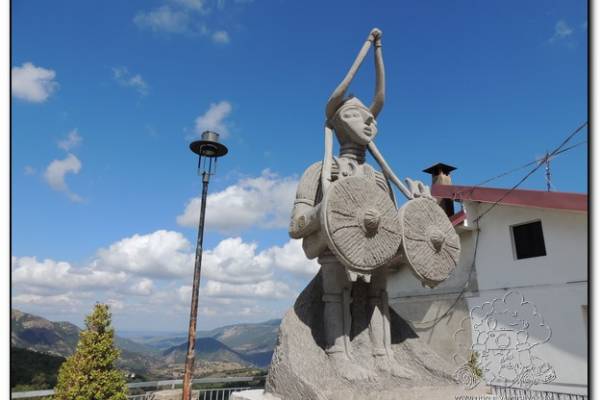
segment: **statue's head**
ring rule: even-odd
[[[365,106],[357,97],[350,97],[341,104],[333,116],[329,121],[334,129],[340,144],[350,142],[362,145],[366,145],[373,140],[377,133],[377,126],[375,118],[370,109]]]

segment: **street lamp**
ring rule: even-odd
[[[201,269],[206,201],[210,176],[215,174],[217,162],[218,158],[228,153],[228,148],[219,142],[219,134],[211,131],[206,131],[202,133],[201,140],[194,141],[189,146],[191,150],[199,156],[198,163],[198,174],[202,176],[203,183],[201,205],[195,259],[190,318],[188,336],[188,345],[183,383],[182,400],[191,400],[191,393],[192,379],[195,356],[196,327],[198,303],[198,297]]]

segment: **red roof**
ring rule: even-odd
[[[431,192],[434,197],[441,198],[447,198],[459,201],[473,201],[487,203],[494,203],[499,201],[499,204],[515,206],[543,208],[587,212],[588,208],[588,195],[580,193],[552,192],[533,190],[527,190],[517,189],[510,191],[510,189],[467,186],[447,185],[435,184],[431,186]]]

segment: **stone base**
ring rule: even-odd
[[[415,399],[434,399],[437,394],[446,400],[451,398],[447,393],[465,393],[453,376],[456,368],[436,354],[417,335],[403,319],[390,308],[391,336],[393,355],[388,360],[401,369],[404,375],[393,374],[381,366],[374,357],[368,327],[372,309],[368,301],[368,285],[360,280],[353,284],[352,299],[351,363],[341,367],[333,362],[324,350],[322,286],[320,272],[300,295],[291,310],[287,312],[281,324],[278,340],[266,382],[265,392],[287,400]],[[352,375],[353,366],[360,368],[360,373]]]
[[[452,386],[430,387],[422,387],[406,389],[400,389],[385,391],[375,391],[365,394],[362,393],[358,394],[346,391],[335,394],[328,399],[334,400],[362,400],[366,399],[387,400],[454,400],[462,398],[465,399],[495,399],[496,397],[487,393],[487,389],[481,388],[469,390],[457,385]],[[234,393],[230,396],[230,400],[288,400],[265,392],[264,390],[248,390]],[[307,398],[306,400],[312,400]]]

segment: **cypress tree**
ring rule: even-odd
[[[54,397],[57,400],[126,400],[127,389],[124,374],[113,366],[120,354],[114,343],[114,331],[111,325],[111,316],[108,305],[102,304],[96,304],[92,313],[85,318],[86,329],[81,332],[75,353],[64,362],[59,370],[58,379]]]

